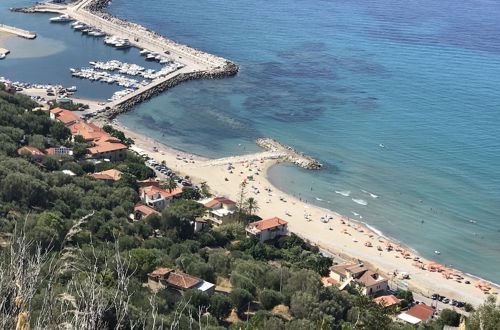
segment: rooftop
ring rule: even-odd
[[[277,217],[272,218],[258,221],[250,223],[247,227],[249,229],[253,231],[257,231],[257,232],[270,229],[276,227],[287,224],[287,221]]]
[[[373,299],[374,302],[384,307],[387,307],[395,305],[400,303],[402,301],[393,295],[386,295],[384,296],[380,296],[376,298]]]
[[[170,284],[184,289],[189,289],[203,281],[202,280],[198,278],[182,272],[178,271],[175,271],[171,273],[166,281]]]
[[[44,153],[40,151],[40,150],[34,147],[25,146],[20,148],[17,151],[17,153],[21,155],[24,152],[29,152],[31,155],[36,156],[43,156],[44,154]]]
[[[419,319],[423,321],[425,321],[429,320],[435,311],[436,310],[432,307],[424,304],[418,304],[410,308],[406,313],[406,314],[414,317]]]
[[[160,213],[154,209],[148,206],[141,204],[136,204],[134,207],[134,212],[137,211],[138,211],[144,214],[146,217],[152,214],[155,214],[160,215]]]
[[[154,276],[163,276],[173,271],[173,269],[169,268],[159,268],[157,269],[147,275]]]
[[[69,124],[74,122],[78,122],[82,119],[71,111],[57,107],[49,111],[53,114],[54,114],[57,120],[64,123],[65,124]]]
[[[370,270],[366,270],[362,275],[362,276],[355,280],[358,281],[356,282],[362,283],[367,287],[368,287],[381,282],[386,281],[386,279],[381,276],[377,273]]]

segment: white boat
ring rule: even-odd
[[[441,252],[437,250],[433,252],[436,254],[439,255],[441,254]]]
[[[150,51],[149,51],[145,49],[144,49],[140,51],[140,55],[142,56],[146,56],[146,55],[150,54]]]
[[[146,56],[146,60],[155,60],[156,56],[155,54],[149,54]]]
[[[84,24],[79,24],[72,27],[76,30],[83,30],[87,28],[88,27]]]
[[[63,23],[73,21],[69,15],[64,15],[66,14],[51,18],[48,20],[53,23]]]
[[[0,59],[5,59],[6,58],[6,54],[2,53],[1,55],[0,53]]]

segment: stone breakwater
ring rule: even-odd
[[[180,73],[169,79],[167,79],[160,83],[128,98],[123,98],[126,100],[120,100],[105,114],[108,119],[111,119],[122,113],[129,111],[136,105],[144,101],[161,93],[166,90],[186,81],[200,79],[218,79],[228,77],[234,75],[238,72],[238,67],[232,63],[228,63],[224,70],[211,72],[202,72]]]
[[[256,144],[270,152],[281,154],[280,158],[286,161],[294,164],[298,166],[306,169],[317,170],[321,169],[323,165],[318,161],[313,158],[302,153],[289,146],[287,146],[273,139],[269,138],[260,138],[256,140]]]

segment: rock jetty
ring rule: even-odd
[[[281,159],[288,162],[292,163],[300,167],[307,169],[314,170],[320,170],[323,166],[320,162],[309,156],[305,155],[302,153],[289,146],[287,146],[273,139],[269,138],[260,138],[256,140],[256,144],[270,152],[276,153],[281,155]]]

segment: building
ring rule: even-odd
[[[382,295],[384,296],[380,296],[373,299],[373,301],[383,307],[389,307],[397,305],[401,302],[401,299],[399,299],[393,295]]]
[[[65,124],[71,132],[73,138],[78,135],[83,137],[83,139],[91,145],[87,150],[89,158],[96,159],[108,159],[112,161],[122,160],[125,159],[125,152],[128,148],[126,145],[122,144],[120,140],[112,136],[94,124],[87,122],[72,112],[61,108],[56,108],[51,110],[50,111],[50,117]]]
[[[408,323],[415,325],[420,323],[429,321],[433,316],[436,310],[432,307],[424,304],[417,304],[411,308],[407,311],[398,315],[398,319],[403,322]]]
[[[171,191],[166,190],[160,188],[156,186],[149,186],[145,187],[139,187],[139,195],[142,201],[147,205],[159,211],[163,210],[167,205],[175,199],[179,197],[182,192],[182,188],[176,188]]]
[[[203,280],[185,273],[169,268],[160,268],[148,274],[148,285],[151,289],[156,291],[165,288],[181,294],[190,289],[197,289],[210,295],[215,292],[215,284]]]
[[[65,124],[67,127],[73,124],[75,124],[81,121],[82,119],[71,111],[64,109],[58,107],[50,110],[50,117],[51,119],[59,121]]]
[[[272,218],[253,222],[247,225],[246,230],[247,234],[256,235],[261,243],[275,238],[279,236],[287,235],[288,233],[287,221],[277,217]]]
[[[45,154],[50,155],[72,155],[73,153],[72,149],[62,146],[55,148],[49,148],[45,149]]]
[[[147,217],[152,214],[161,215],[160,213],[151,207],[139,203],[134,206],[134,210],[132,214],[130,216],[133,221],[138,221],[142,219]]]
[[[112,183],[117,181],[121,178],[122,172],[118,170],[113,169],[109,169],[111,170],[108,170],[91,174],[89,175],[96,179],[105,181],[109,183]]]
[[[369,269],[364,265],[351,262],[346,262],[346,263],[335,265],[330,267],[330,277],[341,283],[340,289],[343,289],[353,281],[354,281],[363,285],[363,293],[366,295],[375,295],[387,291],[388,287],[388,280],[376,272]]]
[[[202,203],[208,210],[204,218],[212,222],[216,225],[221,225],[225,220],[230,218],[236,211],[236,202],[233,201],[224,197],[215,197],[217,198],[208,199],[200,201],[201,205]]]
[[[17,152],[20,155],[30,155],[32,160],[36,161],[40,161],[44,153],[42,152],[38,149],[33,147],[25,146],[18,149]]]

